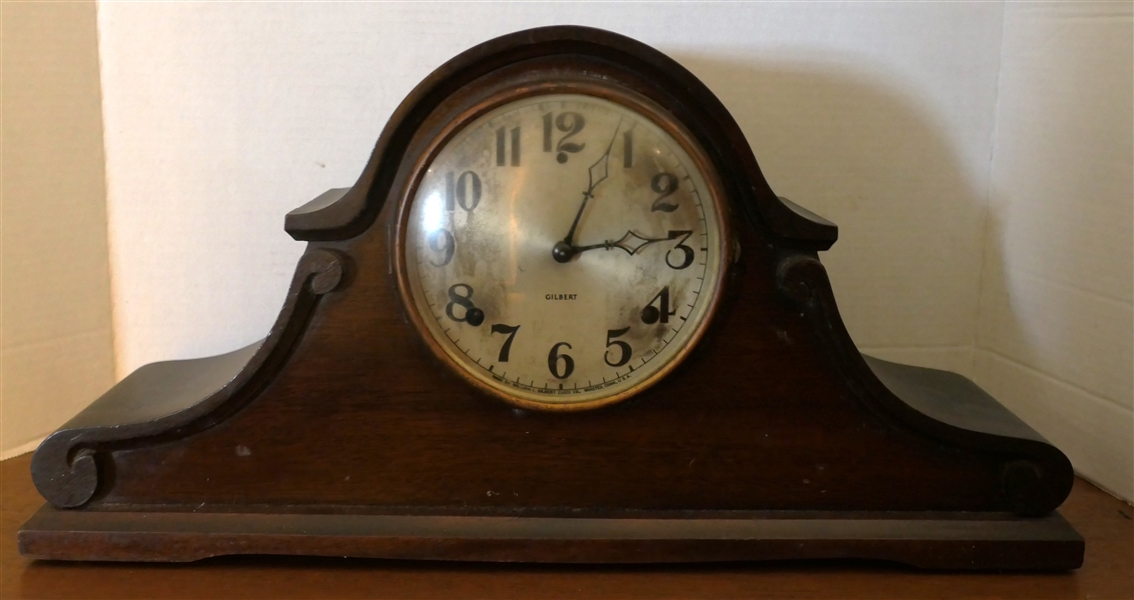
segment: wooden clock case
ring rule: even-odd
[[[836,242],[835,225],[773,194],[738,126],[718,99],[688,71],[656,50],[616,34],[582,27],[549,27],[502,36],[459,55],[424,80],[393,114],[359,180],[350,189],[332,190],[287,215],[285,229],[307,244],[279,318],[264,341],[218,357],[151,364],[134,372],[43,442],[31,463],[34,482],[48,502],[18,533],[21,554],[44,559],[189,561],[216,555],[257,553],[495,561],[588,562],[653,562],[855,557],[890,560],[927,568],[1076,568],[1082,562],[1083,540],[1055,510],[1070,492],[1074,473],[1067,457],[971,382],[956,374],[889,363],[860,355],[843,326],[819,253]],[[697,138],[719,172],[732,215],[734,259],[709,331],[685,362],[656,386],[616,405],[571,413],[519,410],[474,388],[434,355],[411,322],[398,288],[393,243],[399,204],[432,128],[493,85],[524,78],[526,73],[597,77],[616,82],[664,107]]]

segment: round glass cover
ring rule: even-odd
[[[514,403],[533,408],[584,408],[623,399],[651,384],[676,364],[698,339],[714,307],[725,261],[720,198],[715,196],[707,163],[689,137],[674,129],[684,144],[641,112],[612,101],[579,93],[531,96],[496,107],[459,131],[436,153],[414,194],[404,232],[406,274],[410,296],[429,335],[443,352],[472,381]]]

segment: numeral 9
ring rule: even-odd
[[[437,267],[443,267],[450,263],[454,255],[455,249],[455,240],[453,235],[448,231],[444,229],[440,229],[429,236],[429,246],[433,251],[441,253],[443,257],[440,263],[429,261],[432,266]]]

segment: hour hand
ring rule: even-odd
[[[589,250],[601,248],[608,250],[614,248],[619,248],[627,252],[628,254],[633,255],[649,244],[662,241],[677,239],[683,236],[687,232],[681,231],[671,231],[668,236],[656,238],[648,238],[641,236],[629,229],[619,240],[608,240],[603,243],[585,246],[576,247],[574,252],[579,253]]]

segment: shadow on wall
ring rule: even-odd
[[[821,258],[828,268],[844,320],[860,349],[879,357],[906,363],[941,368],[971,375],[985,235],[987,169],[974,173],[965,171],[947,135],[927,112],[897,92],[833,65],[806,63],[763,64],[679,54],[674,57],[704,81],[720,98],[741,126],[773,190],[839,224],[841,240]],[[989,141],[970,134],[971,144],[988,148]]]

